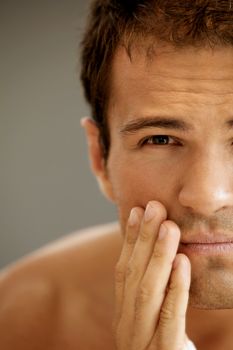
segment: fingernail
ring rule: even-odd
[[[158,237],[158,240],[161,240],[166,236],[167,232],[167,227],[163,224],[161,224]]]
[[[137,224],[139,220],[136,208],[133,208],[130,213],[129,220],[128,222],[130,226],[133,226]]]
[[[149,203],[146,208],[145,215],[144,219],[146,222],[152,220],[154,217],[156,213],[156,207],[154,206],[150,203]]]

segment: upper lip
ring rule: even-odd
[[[180,243],[183,244],[210,244],[233,243],[233,238],[222,234],[206,233],[204,234],[200,234],[192,235],[190,238],[186,237],[182,239],[181,239]]]

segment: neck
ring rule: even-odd
[[[233,309],[223,310],[206,310],[196,309],[189,307],[187,314],[187,333],[191,340],[194,342],[198,349],[206,349],[204,350],[213,349],[211,350],[217,349],[224,348],[225,350],[232,349],[233,337],[232,331],[233,313]]]

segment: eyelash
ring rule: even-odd
[[[141,146],[142,147],[147,145],[152,146],[172,146],[176,145],[177,146],[181,146],[181,143],[175,138],[168,135],[152,135],[144,138],[139,142],[139,146]],[[173,140],[175,142],[170,143],[162,144],[157,143],[153,143],[153,138],[158,138],[156,139],[163,138],[167,138],[169,142],[169,140]],[[150,143],[147,141],[151,141],[152,139],[152,142]]]

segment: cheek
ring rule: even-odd
[[[164,204],[168,208],[170,202],[175,200],[180,175],[176,169],[171,170],[171,166],[151,161],[146,161],[141,158],[134,161],[120,160],[112,161],[110,167],[110,176],[113,189],[121,220],[125,222],[132,207],[138,206],[145,208],[149,200],[157,200]]]

